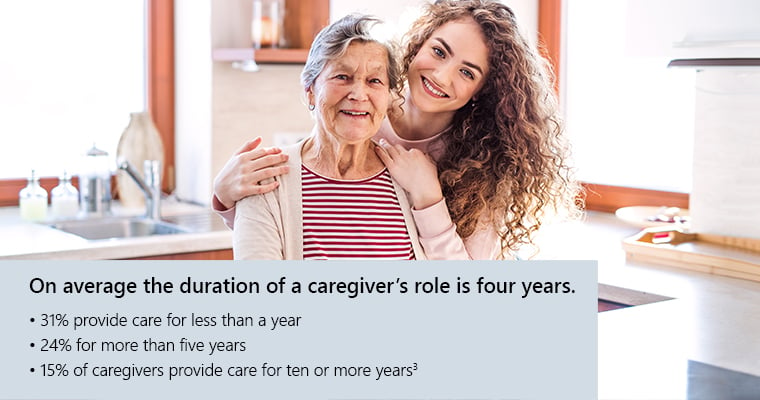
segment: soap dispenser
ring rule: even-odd
[[[40,185],[39,179],[34,170],[32,170],[26,187],[19,192],[19,205],[21,218],[28,221],[37,222],[45,220],[47,217],[48,195],[47,191]]]
[[[51,209],[52,217],[58,219],[72,218],[77,216],[79,209],[79,195],[78,191],[71,182],[71,178],[67,171],[64,171],[62,176],[59,179],[59,184],[51,190]]]

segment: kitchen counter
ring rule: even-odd
[[[81,237],[55,229],[43,223],[32,223],[21,220],[17,206],[0,208],[0,260],[5,259],[20,260],[24,259],[79,260],[118,259],[231,249],[232,245],[232,232],[223,225],[220,217],[216,216],[209,208],[192,204],[169,201],[163,201],[161,215],[168,219],[190,217],[203,219],[205,225],[203,229],[188,233],[90,241]],[[123,209],[116,203],[113,207],[113,214],[120,216],[134,216],[143,214],[145,209]]]
[[[633,262],[626,259],[621,243],[623,239],[637,233],[639,229],[620,221],[612,214],[589,212],[586,221],[556,225],[545,229],[538,241],[542,251],[537,259],[593,259],[599,262],[600,299],[640,305],[598,313],[598,337],[599,399],[705,399],[760,398],[760,283],[659,265]],[[232,235],[217,216],[204,207],[184,204],[164,204],[163,216],[203,214],[211,217],[215,227],[207,232],[100,241],[90,241],[38,224],[23,223],[18,217],[18,208],[0,208],[0,259],[109,259],[226,249],[231,247]]]
[[[622,222],[612,214],[589,212],[587,222],[566,224],[548,229],[541,241],[544,245],[544,254],[539,258],[558,259],[595,259],[599,261],[598,277],[601,299],[604,293],[610,296],[607,300],[626,302],[624,298],[616,298],[615,288],[625,288],[621,295],[636,292],[656,299],[651,303],[601,312],[598,317],[598,337],[599,399],[760,399],[760,282],[732,278],[678,268],[627,260],[620,241],[637,233],[640,229]]]

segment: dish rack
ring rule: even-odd
[[[760,239],[733,237],[712,234],[690,233],[674,227],[658,227],[646,228],[637,234],[623,240],[623,246],[628,260],[653,263],[683,268],[696,271],[760,282]]]

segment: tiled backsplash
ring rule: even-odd
[[[264,146],[271,146],[275,144],[274,135],[283,132],[291,133],[310,132],[314,122],[305,104],[305,97],[299,78],[303,65],[280,65],[262,64],[260,72],[244,72],[233,68],[230,63],[218,62],[213,65],[213,108],[212,171],[218,172],[233,153],[248,140],[262,135]]]

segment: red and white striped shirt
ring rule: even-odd
[[[400,204],[393,186],[389,172],[385,169],[376,175],[363,180],[353,181],[345,181],[326,178],[318,175],[302,165],[301,171],[302,185],[304,247],[303,255],[304,260],[327,259],[382,259],[405,260],[415,259],[411,242]]]

